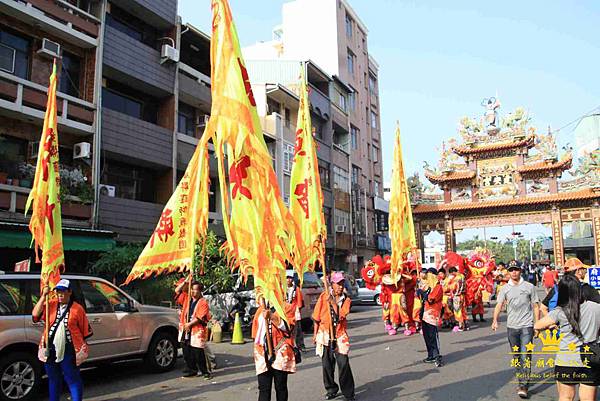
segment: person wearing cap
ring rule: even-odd
[[[565,275],[573,275],[578,279],[581,285],[581,293],[583,297],[583,301],[591,301],[596,303],[600,303],[600,295],[596,289],[584,281],[590,266],[584,264],[577,258],[568,258],[563,266],[564,268]],[[556,306],[558,298],[557,284],[550,288],[542,302],[541,309],[542,315],[545,316]]]
[[[535,286],[521,277],[522,270],[517,264],[511,262],[508,268],[510,280],[499,292],[493,316],[492,330],[496,331],[499,327],[498,318],[505,305],[507,312],[507,326],[508,340],[512,351],[521,352],[516,356],[519,360],[516,369],[519,385],[516,393],[522,398],[529,398],[528,390],[530,381],[531,361],[532,352],[527,345],[533,341],[534,335],[534,325],[540,317],[539,299]]]
[[[206,346],[208,337],[208,323],[211,318],[208,302],[202,297],[202,284],[196,281],[192,281],[191,275],[176,288],[175,292],[178,296],[183,293],[185,295],[179,323],[179,340],[182,344],[184,359],[186,366],[182,376],[187,378],[198,376],[198,370],[207,381],[212,377],[207,366],[207,359],[204,350]],[[191,295],[184,291],[185,287],[191,288]]]
[[[40,342],[38,355],[40,360],[44,363],[48,379],[50,401],[59,401],[62,392],[63,378],[69,388],[72,401],[81,401],[83,397],[83,384],[80,373],[79,367],[88,357],[88,346],[85,340],[93,334],[84,308],[72,299],[71,282],[66,279],[61,279],[54,288],[55,296],[51,296],[48,302],[49,311],[48,316],[48,341],[46,345],[44,333]],[[48,286],[43,288],[42,293],[32,312],[32,317],[34,324],[45,319],[44,315],[47,297],[50,291]]]
[[[304,343],[304,336],[301,325],[301,309],[304,308],[304,304],[302,292],[294,280],[294,274],[292,270],[286,272],[287,286],[286,301],[293,307],[297,324],[294,325],[293,335],[295,339],[296,345],[302,352],[307,352]]]
[[[421,318],[423,336],[426,345],[428,356],[422,362],[429,363],[434,363],[438,367],[443,366],[438,332],[438,328],[441,322],[442,305],[443,297],[443,289],[439,282],[436,269],[434,267],[427,269],[426,277],[421,284],[417,293],[421,300],[422,307]]]
[[[273,383],[275,387],[276,401],[288,401],[288,375],[296,372],[296,363],[294,349],[293,329],[296,323],[295,316],[295,311],[291,304],[284,302],[284,311],[287,322],[263,299],[256,299],[259,307],[254,316],[252,328],[253,352],[259,392],[258,401],[270,401]],[[271,348],[273,355],[269,354]]]
[[[316,345],[316,352],[322,359],[323,380],[326,391],[326,399],[330,400],[336,398],[340,389],[346,400],[355,400],[355,385],[349,359],[350,340],[347,331],[347,317],[350,312],[351,300],[344,292],[344,275],[340,272],[334,272],[331,276],[331,287],[329,291],[324,291],[319,297],[314,309],[312,317],[314,322],[314,334],[313,341]],[[338,367],[339,385],[335,382],[335,367],[336,363]]]

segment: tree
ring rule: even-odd
[[[416,172],[412,176],[407,177],[407,185],[409,189],[409,193],[411,204],[415,204],[419,202],[422,196],[424,189],[423,185],[420,180],[419,174]]]
[[[220,250],[222,243],[213,231],[208,231],[204,245],[204,256],[202,246],[197,243],[195,251],[195,262],[194,278],[202,284],[207,292],[212,292],[211,289],[219,293],[232,291],[237,279],[232,274],[231,269],[226,259],[222,254]],[[200,271],[203,264],[204,275],[200,275]]]
[[[103,254],[92,266],[90,270],[93,274],[97,275],[115,283],[120,283],[124,281],[134,265],[143,249],[143,244],[127,244],[119,246],[112,250]]]

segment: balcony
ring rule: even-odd
[[[35,120],[41,125],[44,119],[47,100],[47,88],[43,86],[2,71],[0,71],[0,113],[9,117],[27,121]],[[87,135],[94,133],[95,112],[96,108],[94,104],[82,100],[63,93],[57,92],[57,102],[59,131],[63,130],[74,134]]]
[[[335,243],[336,249],[339,249],[348,250],[352,249],[352,243],[351,236],[350,234],[340,233],[336,233]]]
[[[165,97],[174,93],[175,73],[175,66],[171,63],[161,64],[159,51],[140,42],[119,31],[111,26],[105,25],[104,61],[104,75],[136,89],[157,97]]]
[[[160,29],[166,29],[175,25],[177,16],[177,0],[119,0],[118,5],[150,24],[155,26]]]
[[[349,132],[349,121],[347,113],[338,106],[332,103],[331,112],[334,125],[334,131],[338,132],[339,131],[347,133]]]
[[[179,100],[204,110],[210,110],[211,104],[211,79],[207,76],[183,63],[179,63]]]
[[[273,113],[265,116],[260,116],[260,120],[264,135],[265,134],[271,138],[276,140],[280,140],[284,139],[288,141],[292,141],[296,138],[294,132],[291,128],[285,127],[282,117],[277,113]]]
[[[0,12],[11,16],[33,27],[37,30],[41,30],[49,33],[65,41],[84,48],[89,48],[96,47],[98,43],[99,30],[101,22],[98,18],[72,5],[66,1],[60,0],[28,0],[24,1],[10,0],[0,0]]]
[[[160,168],[172,168],[172,148],[173,136],[170,130],[107,108],[102,108],[102,149],[119,156],[121,160],[126,161],[132,158],[143,161],[148,165]]]
[[[309,96],[310,105],[319,116],[326,120],[328,120],[331,115],[331,103],[329,98],[325,95],[317,88],[313,85],[309,84],[310,89]]]
[[[101,228],[117,232],[119,235],[118,240],[132,242],[146,242],[155,228],[163,209],[163,205],[152,203],[112,197],[101,195],[99,201],[99,224]]]
[[[335,208],[341,210],[349,212],[351,211],[350,194],[342,190],[336,188],[335,190],[334,188],[334,196]]]
[[[19,223],[29,223],[31,211],[27,217],[24,214],[26,202],[31,189],[14,185],[0,184],[0,221]],[[78,198],[70,196],[67,202],[61,203],[61,213],[63,220],[63,226],[76,227],[88,227],[90,224],[89,220],[91,217],[91,205],[81,203]]]

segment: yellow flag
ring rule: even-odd
[[[312,132],[309,100],[304,66],[301,70],[300,89],[299,95],[300,99],[298,114],[293,168],[291,173],[290,190],[290,211],[300,231],[304,247],[308,252],[306,263],[298,272],[300,278],[305,270],[313,271],[317,260],[324,267],[325,244],[327,233],[323,211],[323,197],[318,167],[318,162],[315,143]]]
[[[211,49],[212,87],[212,110],[208,128],[213,138],[218,161],[223,209],[224,226],[227,240],[223,247],[234,268],[238,268],[245,277],[252,273],[258,294],[263,296],[284,318],[285,280],[286,260],[297,266],[305,255],[301,247],[301,241],[290,214],[282,199],[268,149],[264,140],[248,75],[241,53],[237,34],[227,0],[212,0],[212,30]],[[227,152],[228,174],[225,169],[225,151]]]
[[[209,184],[208,145],[208,136],[204,135],[198,145],[181,180],[162,212],[156,227],[144,249],[133,267],[124,284],[136,279],[145,279],[154,275],[192,270],[196,243],[206,236],[208,221],[208,196]]]
[[[392,250],[391,261],[391,269],[392,279],[395,280],[397,276],[401,271],[402,264],[410,259],[417,261],[415,233],[410,200],[407,182],[405,177],[400,138],[400,129],[398,124],[396,131],[394,153],[394,160],[391,184],[391,196],[389,208],[389,231],[391,239]]]
[[[39,263],[39,251],[42,250],[41,288],[47,285],[53,288],[60,279],[60,271],[64,269],[64,257],[62,233],[60,194],[60,186],[56,94],[57,86],[56,61],[54,61],[48,92],[47,104],[36,167],[36,171],[32,188],[26,203],[25,215],[32,206],[32,214],[29,226],[33,239],[36,256],[36,262]]]

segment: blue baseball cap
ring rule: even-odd
[[[55,290],[60,291],[65,291],[70,290],[70,281],[66,279],[61,279],[57,284],[55,287]]]

